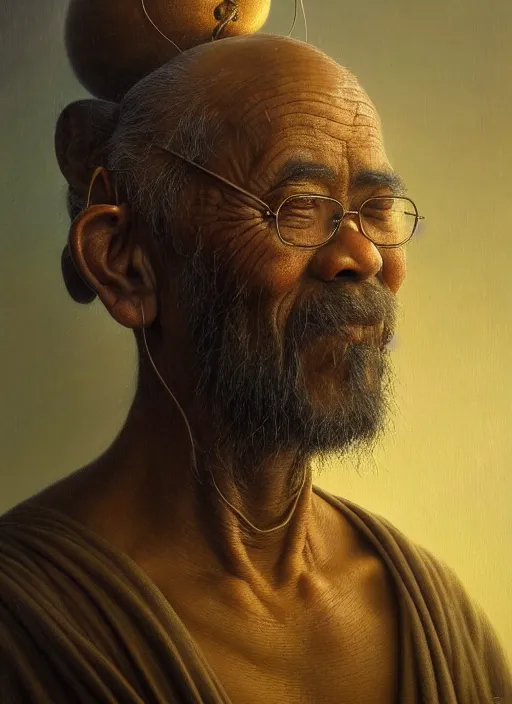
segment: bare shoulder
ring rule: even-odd
[[[73,519],[88,523],[87,516],[87,509],[99,488],[99,478],[92,465],[78,469],[67,476],[42,490],[38,493],[27,499],[20,505],[40,507],[55,510]]]

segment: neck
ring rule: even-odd
[[[317,538],[323,515],[316,497],[311,491],[311,469],[305,462],[298,468],[294,451],[283,452],[266,460],[242,490],[231,479],[249,468],[237,466],[233,472],[234,457],[219,457],[209,451],[204,426],[200,437],[195,437],[201,449],[197,475],[192,465],[190,439],[181,415],[164,396],[157,404],[153,395],[151,404],[138,394],[123,430],[109,450],[89,470],[98,480],[89,504],[103,533],[107,530],[137,562],[148,558],[179,563],[187,570],[207,571],[244,580],[259,590],[281,587],[309,569],[322,549]],[[196,435],[192,409],[183,408]],[[260,530],[254,530],[238,513],[242,514]],[[281,524],[279,529],[264,532]],[[218,488],[213,485],[212,473]]]

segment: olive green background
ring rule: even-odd
[[[382,514],[454,567],[470,592],[486,609],[508,653],[512,655],[511,557],[512,499],[512,384],[510,370],[512,343],[512,178],[512,3],[469,0],[389,0],[361,3],[332,0],[306,0],[310,41],[355,71],[380,111],[391,161],[407,180],[409,191],[428,220],[426,231],[408,246],[408,279],[400,291],[401,323],[393,356],[396,374],[396,404],[387,439],[375,454],[374,463],[357,471],[350,459],[320,475],[316,483]],[[66,0],[4,0],[0,7],[1,55],[0,78],[0,450],[0,513],[104,451],[122,423],[134,392],[135,358],[131,334],[114,323],[100,306],[81,307],[68,300],[60,278],[59,261],[68,228],[63,183],[53,155],[53,128],[61,108],[84,94],[67,65],[61,36]],[[275,0],[266,30],[286,34],[293,15],[293,0]],[[295,36],[305,37],[299,21]]]

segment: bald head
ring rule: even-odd
[[[263,78],[271,80],[275,74],[287,74],[292,78],[296,76],[335,76],[344,84],[357,86],[357,79],[349,70],[336,63],[333,59],[317,48],[307,43],[288,37],[260,33],[259,34],[237,37],[199,45],[181,56],[193,59],[193,65],[188,66],[191,77],[200,75],[214,81],[216,86],[222,84],[235,90],[246,81],[257,82]]]
[[[139,101],[146,92],[156,98],[152,106],[157,112],[166,113],[166,126],[171,130],[173,120],[182,117],[182,102],[207,110],[218,120],[227,122],[231,128],[267,134],[272,132],[272,119],[285,112],[284,103],[291,105],[299,99],[305,106],[316,98],[326,103],[332,103],[344,113],[344,122],[355,121],[356,114],[365,114],[376,122],[377,118],[374,108],[353,74],[315,47],[291,38],[259,34],[250,36],[231,38],[198,46],[179,56],[139,83],[128,96]],[[166,81],[171,85],[165,90]]]
[[[311,45],[290,38],[267,35],[256,35],[236,38],[197,47],[191,53],[192,64],[187,69],[192,81],[203,80],[208,84],[208,105],[239,131],[244,131],[249,138],[257,136],[260,140],[289,125],[291,115],[302,109],[305,113],[315,104],[329,105],[338,110],[340,119],[347,124],[364,115],[378,126],[378,118],[371,102],[351,72]],[[326,119],[333,119],[320,109],[317,116],[317,127]]]

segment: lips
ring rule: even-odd
[[[382,322],[375,325],[360,325],[350,324],[344,328],[344,334],[337,334],[321,338],[321,348],[328,355],[329,360],[333,347],[337,349],[341,344],[344,352],[349,344],[355,344],[366,343],[383,352],[394,337],[392,331]],[[320,341],[318,337],[316,341]]]

